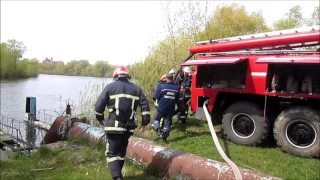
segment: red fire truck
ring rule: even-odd
[[[291,29],[282,31],[278,31],[199,42],[190,48],[191,56],[180,66],[193,66],[191,110],[196,113],[196,118],[205,120],[202,109],[204,102],[208,102],[207,106],[215,125],[221,124],[227,138],[233,142],[239,144],[253,146],[261,144],[273,133],[274,138],[283,151],[299,156],[310,157],[320,157],[320,45],[320,34],[319,27],[309,27],[307,28]]]

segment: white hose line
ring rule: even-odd
[[[219,153],[224,160],[229,164],[232,169],[236,180],[242,180],[242,176],[240,171],[238,167],[237,167],[235,163],[230,160],[225,153],[220,144],[215,131],[212,123],[210,114],[209,113],[205,104],[204,103],[203,107],[206,117],[209,127],[214,143]]]

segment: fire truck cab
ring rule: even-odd
[[[190,48],[191,57],[181,64],[181,66],[194,66],[194,71],[192,77],[192,87],[191,110],[196,113],[196,118],[205,120],[203,113],[203,108],[205,101],[215,125],[221,124],[227,138],[233,142],[239,144],[253,146],[261,144],[272,134],[283,151],[299,156],[310,157],[320,157],[320,53],[319,49],[320,41],[320,34],[319,27],[306,27],[308,28],[293,29],[213,40],[199,42]]]

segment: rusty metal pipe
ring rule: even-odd
[[[103,129],[89,124],[77,122],[78,123],[73,123],[72,127],[69,132],[68,134],[68,138],[86,139],[90,141],[91,142],[105,142],[105,133]]]
[[[128,147],[127,153],[127,157],[128,157],[145,166],[151,167],[159,173],[160,171],[163,176],[175,177],[179,177],[179,179],[235,179],[232,169],[228,164],[205,158],[195,155],[177,150],[171,148],[158,145],[150,141],[141,138],[131,137]],[[243,179],[248,179],[252,180],[257,179],[280,179],[249,170],[244,169],[240,169]]]
[[[59,118],[58,116],[51,126],[49,130],[46,134],[41,142],[41,144],[48,144],[56,142],[61,140],[61,137],[59,135],[59,129],[61,126],[63,122],[67,117],[65,116],[60,116]]]
[[[171,177],[179,177],[179,179],[234,179],[233,171],[228,164],[205,158],[173,149],[171,148],[158,145],[146,139],[131,137],[129,143],[126,156],[129,158],[146,167],[150,167],[161,175]],[[68,138],[86,139],[92,142],[105,142],[105,134],[103,129],[92,125],[78,122],[72,124],[72,126],[68,134]],[[266,175],[250,170],[244,169],[240,169],[243,179],[251,179],[249,180],[258,179],[273,179],[278,180],[278,178]]]

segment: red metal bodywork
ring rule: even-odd
[[[198,105],[198,97],[203,96],[210,97],[210,101],[208,105],[208,108],[211,112],[214,107],[214,103],[217,96],[219,92],[228,92],[233,93],[252,94],[260,95],[277,96],[290,97],[303,98],[315,98],[320,99],[320,95],[295,94],[287,93],[280,93],[266,92],[267,86],[267,81],[266,76],[267,78],[268,63],[267,59],[270,58],[270,60],[275,59],[275,56],[249,56],[251,57],[245,56],[233,58],[235,59],[248,60],[248,64],[246,78],[246,85],[244,90],[221,89],[201,88],[196,88],[197,80],[197,76],[198,70],[197,65],[195,71],[192,76],[192,88],[191,111],[196,112]],[[311,63],[319,65],[319,72],[320,70],[320,59],[319,55],[311,55],[307,56],[306,55],[302,56],[296,56],[292,59],[301,59],[305,58],[307,63]],[[287,63],[288,56],[276,56],[280,59],[277,61],[273,61],[273,63]],[[209,64],[214,64],[214,58],[210,57],[212,63],[206,63]],[[214,57],[220,61],[221,57]],[[186,62],[185,65],[189,65]],[[224,63],[227,64],[232,64],[230,63]],[[197,61],[196,59],[192,61]],[[223,64],[222,62],[218,64]],[[193,65],[196,63],[192,63]]]
[[[196,87],[197,81],[197,72],[198,68],[196,66],[196,69],[192,77],[192,91],[191,110],[195,112],[196,112],[198,105],[198,96],[203,96],[210,97],[210,101],[208,105],[209,112],[213,110],[214,104],[216,98],[219,92],[241,93],[252,94],[258,94],[263,95],[265,94],[266,84],[266,80],[267,64],[255,64],[255,59],[257,59],[257,57],[250,57],[248,62],[248,70],[246,76],[246,88],[243,90],[220,89],[202,88],[198,88]],[[236,57],[239,59],[249,59],[246,57]]]
[[[279,64],[283,63],[287,64],[291,63],[300,64],[318,64],[320,63],[320,59],[319,55],[314,55],[312,56],[308,56],[290,57],[262,57],[257,59],[256,62],[258,64],[263,64],[261,63],[270,64]]]
[[[295,94],[266,92],[267,82],[268,64],[280,63],[281,64],[290,64],[294,63],[301,64],[310,64],[319,65],[319,72],[320,70],[320,55],[318,51],[313,54],[303,54],[285,55],[269,54],[253,55],[249,53],[244,55],[243,52],[238,55],[218,55],[220,54],[212,55],[200,56],[194,59],[186,61],[181,66],[195,66],[195,70],[192,76],[192,89],[191,110],[196,113],[198,106],[198,96],[211,97],[208,106],[209,111],[212,111],[214,107],[214,103],[219,92],[224,92],[250,94],[273,96],[278,96],[302,98],[313,98],[320,99],[320,95]],[[309,42],[313,42],[320,43],[320,30],[313,30],[308,32],[294,33],[283,35],[277,35],[255,38],[251,38],[251,39],[212,43],[201,45],[195,45],[190,48],[190,53],[196,55],[198,53],[202,53],[235,51],[246,50],[250,49],[294,44],[298,43],[305,44]],[[222,64],[231,65],[243,61],[248,60],[245,89],[241,90],[201,88],[197,88],[197,81],[198,65],[207,65]]]

